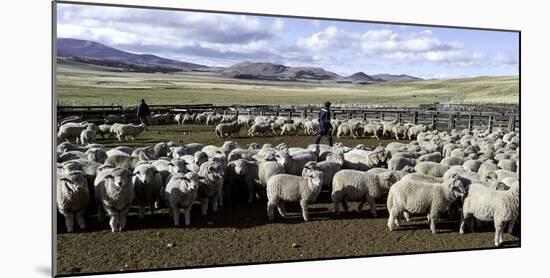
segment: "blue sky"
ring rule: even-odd
[[[407,74],[424,78],[449,78],[504,75],[518,75],[519,35],[514,32],[508,32],[382,24],[302,19],[278,17],[251,16],[143,9],[65,4],[58,4],[57,34],[58,38],[76,38],[96,41],[123,50],[135,53],[149,53],[168,58],[213,66],[227,66],[244,61],[272,62],[292,66],[308,66],[321,67],[345,76],[362,70],[368,74],[386,73],[397,74]]]

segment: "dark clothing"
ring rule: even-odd
[[[330,109],[327,107],[325,107],[320,110],[318,119],[319,123],[319,129],[315,142],[315,144],[319,144],[322,136],[326,136],[329,144],[331,146],[333,145],[332,134],[332,126],[330,122],[331,116]]]
[[[140,120],[141,123],[145,125],[149,125],[150,110],[148,106],[145,102],[141,102],[138,107],[137,110],[137,116]]]
[[[318,118],[319,125],[319,129],[325,131],[331,128],[331,126],[330,122],[331,116],[330,109],[326,107],[322,108],[321,109]],[[323,134],[326,132],[322,132]]]
[[[147,104],[143,102],[138,106],[137,110],[137,114],[138,118],[144,118],[142,117],[148,118],[150,115],[150,110]]]

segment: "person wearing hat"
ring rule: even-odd
[[[142,124],[147,125],[149,125],[150,110],[144,99],[142,99],[137,109],[137,116],[140,120]]]
[[[327,101],[324,106],[320,110],[318,118],[319,126],[318,133],[315,142],[315,144],[319,144],[322,137],[322,136],[326,136],[327,139],[330,147],[331,146],[333,145],[332,133],[331,116],[330,109],[331,103]]]

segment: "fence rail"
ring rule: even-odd
[[[454,110],[447,106],[443,108],[434,106],[430,108],[423,107],[411,108],[349,108],[335,107],[331,109],[333,118],[342,120],[356,118],[369,121],[388,121],[409,122],[417,124],[433,125],[437,129],[466,128],[470,129],[483,126],[490,128],[500,127],[509,131],[520,130],[520,114],[511,107],[487,109],[484,105],[475,110],[473,106],[469,106],[467,110]],[[176,113],[190,112],[194,113],[207,112],[212,112],[226,115],[277,116],[285,116],[292,117],[299,116],[317,118],[319,107],[287,107],[256,105],[215,106],[211,104],[196,104],[194,105],[149,105],[150,109],[157,113],[171,112]],[[128,122],[137,122],[136,107],[108,106],[59,106],[57,110],[58,114],[58,120],[72,116],[78,116],[85,120],[96,122],[102,122],[106,115],[125,115]]]

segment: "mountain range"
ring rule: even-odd
[[[206,71],[219,72],[224,76],[233,78],[265,80],[296,81],[335,81],[341,83],[351,83],[366,84],[393,81],[403,81],[420,80],[421,78],[403,74],[398,75],[384,74],[368,75],[363,72],[358,72],[346,77],[317,67],[291,67],[273,63],[261,62],[241,62],[225,68],[215,67],[169,59],[150,54],[136,54],[113,48],[97,42],[70,38],[57,38],[57,59],[60,64],[75,66],[94,67],[101,70],[147,72],[165,72],[163,73],[182,71]]]

